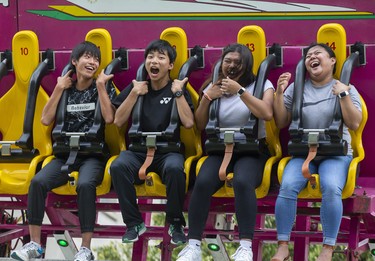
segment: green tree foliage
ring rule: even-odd
[[[132,256],[132,248],[133,244],[123,244],[116,241],[111,241],[109,245],[105,245],[92,249],[97,252],[97,260],[130,261]],[[161,261],[160,240],[150,240],[148,250],[147,261]],[[262,247],[262,260],[270,260],[277,250],[277,244],[274,242],[269,243],[265,242]],[[339,261],[346,260],[346,255],[345,246],[340,245],[335,250],[332,261]],[[309,260],[315,260],[321,251],[322,245],[320,244],[311,244],[309,247]],[[152,226],[164,226],[165,220],[165,213],[154,213],[152,216]],[[225,239],[225,247],[228,254],[231,255],[235,252],[239,245],[239,242],[231,242]],[[204,240],[202,243],[202,261],[212,261],[213,259],[207,247],[207,245]],[[265,228],[276,228],[275,219],[273,215],[267,215],[265,219]],[[372,254],[368,251],[359,256],[359,261],[369,261],[373,260]],[[178,253],[182,250],[184,246],[178,246],[173,249],[172,256],[172,260],[176,260]],[[293,244],[289,244],[289,249],[292,256],[293,251]]]

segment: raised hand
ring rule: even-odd
[[[141,95],[146,95],[144,94],[148,93],[148,82],[146,81],[139,81],[133,80],[132,83],[133,83],[133,87],[132,92],[135,92],[138,96]]]
[[[108,75],[104,73],[104,69],[102,69],[102,70],[98,76],[96,80],[97,85],[101,85],[101,84],[105,85],[108,81],[114,77],[113,73]]]
[[[289,84],[289,82],[291,78],[291,74],[288,72],[284,72],[286,73],[281,74],[277,82],[277,87],[276,91],[278,94],[282,94],[285,90]]]
[[[70,88],[72,86],[73,82],[72,78],[70,76],[72,72],[72,70],[70,70],[63,76],[61,76],[57,78],[57,81],[56,88],[60,88],[64,90]]]

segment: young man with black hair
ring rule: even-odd
[[[113,103],[117,108],[114,123],[119,127],[124,126],[132,114],[133,108],[139,96],[143,96],[144,98],[141,116],[141,130],[147,132],[163,132],[169,124],[172,110],[172,100],[175,99],[181,124],[186,128],[190,128],[194,126],[193,107],[188,91],[182,89],[188,79],[171,81],[169,73],[173,68],[176,55],[176,50],[165,40],[155,40],[149,44],[145,51],[145,68],[148,74],[149,80],[145,81],[139,81],[133,80],[131,84],[121,92]],[[114,187],[119,197],[119,201],[124,222],[127,226],[127,230],[122,239],[125,244],[137,241],[139,236],[145,232],[146,228],[137,204],[136,191],[134,185],[145,182],[139,178],[138,173],[147,156],[145,152],[136,151],[128,150],[122,151],[117,159],[111,164],[110,171]],[[162,153],[157,148],[152,163],[146,170],[158,173],[166,187],[167,200],[166,209],[166,221],[170,224],[169,231],[172,244],[182,244],[186,242],[186,238],[183,229],[185,222],[182,212],[185,195],[184,155],[179,152]],[[175,137],[177,141],[181,137]]]
[[[101,127],[99,136],[104,140],[104,123],[112,123],[114,119],[114,107],[111,102],[116,94],[113,85],[107,93],[106,84],[114,75],[105,75],[103,69],[95,81],[94,76],[100,64],[100,50],[93,43],[86,41],[79,44],[73,49],[70,60],[73,70],[69,70],[64,76],[58,77],[57,83],[42,113],[41,123],[47,126],[55,121],[59,102],[64,91],[68,91],[68,99],[64,124],[65,132],[87,132],[93,124],[96,104],[99,98],[103,121]],[[14,259],[24,261],[41,257],[44,251],[41,245],[41,230],[45,209],[45,201],[48,192],[67,183],[69,179],[68,174],[62,173],[61,167],[66,164],[67,156],[55,155],[56,157],[36,174],[29,186],[27,215],[31,241],[18,250],[13,251],[10,256]],[[90,248],[95,223],[96,211],[96,188],[102,181],[107,157],[99,158],[95,155],[82,157],[78,155],[72,167],[80,173],[77,184],[78,213],[82,236],[82,242],[80,250],[74,257],[74,261],[95,260]],[[74,71],[76,75],[75,80],[70,76]]]

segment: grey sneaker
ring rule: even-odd
[[[122,242],[125,243],[130,243],[138,241],[140,235],[141,236],[145,231],[146,233],[146,228],[144,223],[142,223],[140,224],[132,227],[128,227],[126,232],[122,238]]]
[[[183,228],[181,225],[175,225],[171,224],[169,228],[168,233],[171,237],[171,243],[176,245],[180,245],[186,243],[186,237],[184,233]]]
[[[74,257],[74,261],[90,261],[95,259],[93,254],[91,250],[85,247],[81,247],[80,249]]]
[[[245,247],[240,246],[236,251],[231,257],[234,261],[253,261],[253,253],[251,248],[249,249],[243,248]]]
[[[176,261],[200,261],[202,260],[201,253],[201,249],[188,244],[189,245],[186,245],[184,249],[179,253]]]
[[[28,261],[31,259],[38,258],[42,257],[42,255],[44,252],[43,248],[38,244],[32,241],[23,246],[21,249],[16,250],[11,253],[11,258],[22,261]]]

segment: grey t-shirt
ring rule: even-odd
[[[313,85],[309,78],[305,83],[302,108],[302,127],[305,129],[324,129],[330,126],[333,118],[334,108],[337,97],[332,92],[332,87],[336,80],[334,79],[326,85],[318,87]],[[286,90],[284,93],[284,103],[287,110],[292,111],[294,84],[293,82]],[[355,87],[352,85],[349,91],[350,97],[354,105],[361,111],[361,104],[359,94]],[[343,132],[343,139],[348,142],[348,155],[352,155],[351,138],[347,127],[344,123]]]
[[[245,126],[249,119],[251,113],[249,109],[241,99],[238,95],[233,95],[231,96],[223,96],[220,98],[219,119],[220,128],[239,128]],[[265,131],[264,120],[259,120],[258,133],[258,138],[265,138]],[[269,89],[274,89],[272,84],[268,79],[264,85],[263,93],[264,92]],[[255,82],[244,88],[252,95],[254,91]],[[235,133],[235,140],[242,140],[246,139],[245,135],[241,133]],[[207,88],[207,89],[212,87],[211,83]],[[223,133],[220,137],[223,138]]]

